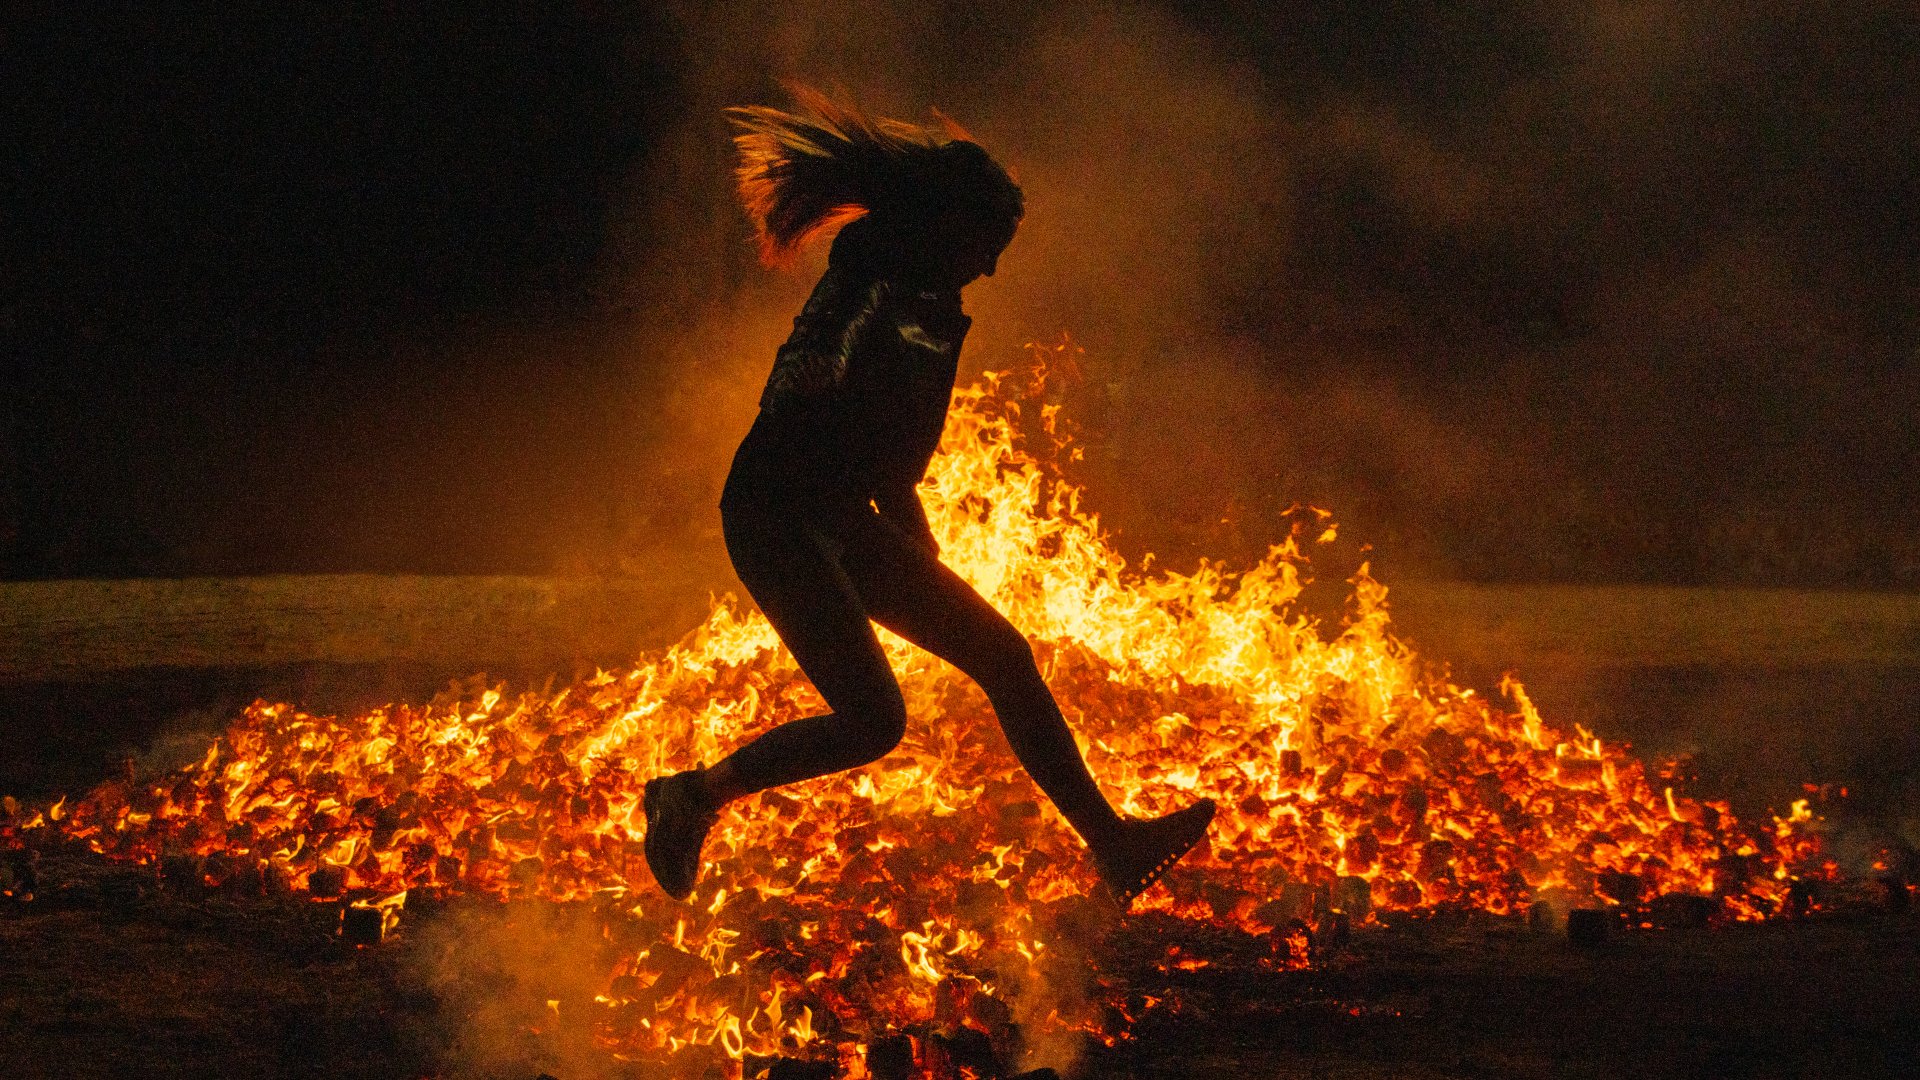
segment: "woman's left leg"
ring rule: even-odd
[[[877,517],[862,520],[845,541],[842,564],[872,619],[952,663],[982,686],[1019,761],[1090,848],[1101,877],[1118,903],[1126,907],[1178,860],[1203,841],[1216,809],[1211,799],[1202,798],[1173,813],[1151,819],[1119,819],[1092,778],[1054,698],[1041,677],[1028,642],[1011,623],[954,572],[887,522]]]
[[[1030,644],[1018,629],[946,565],[877,515],[844,537],[842,563],[871,619],[955,666],[981,685],[1019,762],[1080,835],[1096,852],[1112,845],[1120,820],[1090,775],[1070,729],[1038,669]]]

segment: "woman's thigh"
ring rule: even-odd
[[[958,667],[977,681],[986,681],[1007,666],[1031,664],[1031,651],[1022,633],[963,579],[899,529],[876,515],[842,537],[844,570],[871,620]]]
[[[723,534],[738,577],[812,682],[836,713],[856,711],[876,695],[898,696],[897,684],[860,597],[842,563],[838,545],[803,520],[741,513],[723,514]]]

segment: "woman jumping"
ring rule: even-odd
[[[708,768],[654,778],[644,786],[645,858],[662,889],[677,900],[691,895],[700,871],[702,844],[722,805],[755,792],[869,764],[898,745],[907,720],[903,695],[871,624],[875,622],[954,665],[983,688],[1019,761],[1087,844],[1106,888],[1125,906],[1203,838],[1216,809],[1209,799],[1151,821],[1120,818],[1097,787],[1020,631],[943,563],[916,490],[940,439],[969,318],[961,311],[961,287],[991,274],[1023,215],[1023,194],[997,162],[948,121],[939,129],[871,117],[798,87],[799,115],[762,107],[734,108],[740,195],[758,230],[763,261],[780,265],[820,234],[839,225],[827,267],[775,359],[756,420],[735,455],[720,505],[725,543],[739,578],[833,712],[780,724]]]

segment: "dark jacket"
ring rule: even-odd
[[[723,513],[759,512],[801,517],[829,527],[849,514],[878,512],[918,538],[927,536],[926,520],[915,491],[939,442],[954,383],[959,352],[971,321],[962,311],[958,289],[917,285],[844,235],[836,242],[829,266],[797,318],[791,336],[779,350],[760,402],[761,412],[736,453],[722,500]]]

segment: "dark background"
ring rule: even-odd
[[[1902,5],[1584,0],[1374,4],[1220,1],[1200,4],[549,4],[489,15],[472,6],[339,5],[325,15],[215,16],[158,8],[138,19],[91,19],[49,9],[10,15],[0,37],[7,88],[4,428],[0,428],[0,573],[9,578],[293,572],[635,572],[718,557],[713,501],[771,355],[818,262],[785,277],[758,269],[728,188],[725,104],[779,101],[778,76],[842,86],[878,111],[917,117],[936,104],[975,130],[1028,187],[1030,218],[996,278],[973,288],[973,367],[1004,363],[1023,342],[1072,334],[1089,349],[1090,498],[1132,553],[1243,558],[1282,533],[1284,508],[1303,500],[1331,508],[1391,575],[1496,579],[1704,582],[1911,588],[1920,584],[1920,505],[1911,495],[1920,378],[1920,26]]]

